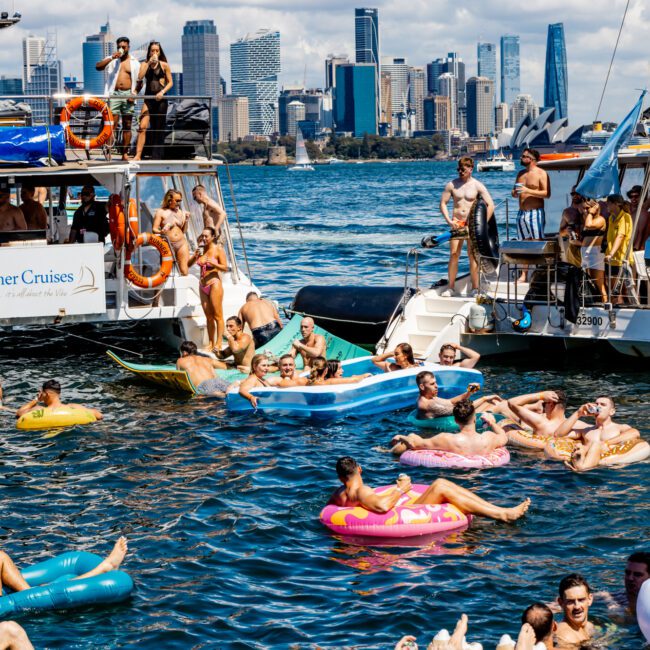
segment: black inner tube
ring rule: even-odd
[[[483,271],[488,273],[494,271],[498,267],[499,253],[499,241],[498,230],[495,216],[488,220],[487,216],[488,212],[486,202],[479,196],[474,203],[470,211],[468,222],[469,235],[473,248],[479,255],[479,262]]]

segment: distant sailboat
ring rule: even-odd
[[[290,171],[314,171],[313,167],[306,149],[303,136],[301,131],[298,127],[297,131],[296,142],[296,151],[295,164],[287,169]]]

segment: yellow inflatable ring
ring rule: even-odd
[[[47,429],[92,423],[97,420],[92,410],[78,405],[65,405],[58,407],[41,407],[34,409],[23,415],[17,420],[16,425],[18,429],[27,430]]]

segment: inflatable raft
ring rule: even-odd
[[[415,378],[420,371],[429,370],[436,375],[440,397],[452,397],[464,391],[470,382],[482,383],[482,374],[476,370],[425,363],[420,366],[392,372],[383,372],[365,357],[342,362],[344,377],[371,372],[372,376],[353,384],[326,385],[283,388],[266,387],[254,389],[250,392],[258,398],[258,411],[265,413],[284,414],[293,416],[328,419],[350,415],[373,415],[409,407],[415,403],[419,392]],[[237,388],[233,388],[226,394],[226,406],[232,412],[252,412],[253,408],[249,401],[239,395]]]
[[[123,571],[119,570],[80,580],[74,578],[90,571],[99,565],[104,559],[95,554],[83,551],[66,553],[31,566],[21,572],[25,580],[33,586],[29,589],[0,596],[0,618],[9,618],[23,612],[73,608],[78,607],[119,602],[128,598],[134,587],[131,577]]]
[[[50,429],[55,428],[89,424],[95,422],[96,418],[92,410],[86,408],[80,405],[71,404],[57,407],[44,407],[36,408],[21,416],[16,422],[16,428],[23,430],[29,430]]]

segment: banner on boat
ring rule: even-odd
[[[0,247],[0,319],[52,316],[64,315],[97,314],[106,312],[103,243],[81,245]]]

